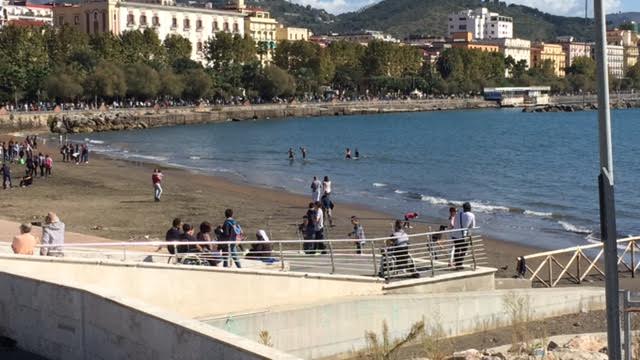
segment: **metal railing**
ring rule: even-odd
[[[548,287],[555,287],[563,280],[568,280],[578,284],[582,283],[587,277],[597,275],[605,276],[602,263],[604,254],[604,248],[602,243],[580,246],[529,255],[517,258],[520,275],[532,281],[537,281]],[[637,253],[640,249],[640,237],[630,237],[617,240],[618,250],[618,271],[629,272],[634,278],[640,266],[636,260]]]
[[[65,257],[163,263],[168,264],[234,267],[240,264],[241,268],[264,269],[296,272],[381,277],[389,281],[414,277],[432,277],[461,270],[473,271],[487,264],[487,258],[482,237],[465,228],[463,232],[469,235],[459,239],[461,229],[407,235],[409,243],[396,245],[397,238],[391,237],[368,239],[361,242],[357,239],[305,240],[289,240],[269,241],[247,240],[235,242],[176,242],[158,241],[93,243],[54,245],[39,245],[39,247],[59,247]],[[163,251],[170,246],[178,252],[172,255]],[[157,251],[147,251],[155,247]]]

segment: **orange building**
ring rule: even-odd
[[[450,45],[454,48],[462,48],[472,50],[479,50],[487,52],[499,52],[500,50],[499,46],[491,44],[482,43],[474,42],[455,42]]]
[[[549,44],[541,42],[534,44],[531,49],[531,53],[532,67],[537,67],[542,65],[547,60],[551,60],[554,65],[554,74],[558,77],[565,78],[566,54],[561,44]]]

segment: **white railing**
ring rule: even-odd
[[[356,239],[307,240],[283,240],[271,241],[245,240],[237,242],[212,241],[208,242],[162,241],[110,242],[54,245],[38,245],[44,248],[56,248],[67,257],[76,257],[122,261],[157,262],[180,265],[193,265],[230,267],[239,264],[244,268],[268,268],[286,271],[363,276],[376,276],[391,280],[415,277],[434,276],[459,270],[474,270],[479,266],[487,265],[487,258],[482,237],[472,230],[464,229],[464,233],[472,234],[461,239],[457,239],[460,229],[408,235],[409,244],[393,246],[396,237],[366,239],[358,248]],[[173,247],[178,253],[172,254],[161,251]]]
[[[538,253],[518,258],[518,267],[520,275],[548,287],[556,287],[563,279],[579,284],[590,276],[598,275],[605,276],[603,262],[604,248],[602,243],[594,244]],[[640,249],[640,237],[630,237],[617,240],[618,250],[618,265],[619,271],[628,272],[634,277],[640,266],[637,262],[637,253]]]

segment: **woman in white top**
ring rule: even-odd
[[[325,196],[326,195],[330,195],[332,190],[331,185],[332,185],[330,180],[328,176],[325,176],[322,184]]]

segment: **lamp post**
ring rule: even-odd
[[[598,178],[599,188],[601,238],[604,243],[605,255],[607,331],[608,337],[608,355],[610,360],[621,360],[620,324],[619,313],[619,287],[617,257],[617,235],[615,211],[613,162],[612,149],[608,70],[606,27],[606,19],[603,0],[594,0],[594,12],[596,27],[596,46],[595,50],[597,66],[598,98],[599,136],[600,160],[600,174]]]

